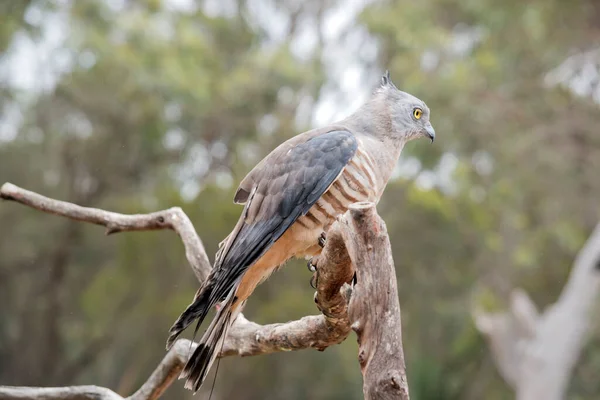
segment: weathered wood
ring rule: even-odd
[[[330,228],[323,253],[318,259],[316,303],[322,315],[309,316],[286,323],[261,325],[248,321],[241,313],[230,329],[220,356],[247,356],[310,348],[321,350],[344,341],[353,327],[357,333],[360,346],[359,359],[364,378],[365,399],[408,398],[401,341],[400,318],[395,275],[389,242],[385,226],[375,211],[375,204],[361,203],[356,205]],[[207,276],[211,267],[203,245],[187,215],[178,207],[148,214],[126,215],[77,205],[48,198],[6,182],[0,189],[0,198],[17,202],[45,212],[84,222],[105,226],[108,234],[129,231],[171,229],[178,233],[184,244],[188,260],[200,282]],[[179,339],[167,354],[143,386],[127,400],[150,400],[159,398],[180,373],[195,345],[186,339]],[[94,386],[75,386],[59,388],[0,387],[0,399],[104,399],[124,399],[108,389]],[[360,281],[353,291],[349,285],[355,273],[354,264]]]
[[[10,183],[5,183],[0,189],[0,198],[17,202],[35,209],[74,220],[104,226],[108,235],[121,232],[171,229],[179,235],[184,245],[187,259],[195,275],[201,282],[205,279],[212,268],[203,245],[187,215],[178,207],[147,214],[126,215],[94,208],[83,207],[75,204],[49,198],[21,188]]]
[[[26,387],[16,387],[0,386],[0,400],[123,400],[123,398],[107,388],[90,385],[85,386],[76,386],[70,387],[48,388]]]
[[[401,318],[396,277],[389,239],[385,223],[377,214],[375,205],[371,203],[356,203],[349,209],[350,217],[346,220],[348,227],[342,231],[351,258],[356,270],[356,282],[349,305],[349,318],[358,337],[359,349],[358,357],[364,381],[363,390],[365,399],[396,399],[409,400],[409,394],[402,343]]]

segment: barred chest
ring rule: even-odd
[[[311,208],[308,213],[297,220],[298,224],[307,229],[325,228],[334,222],[337,216],[346,212],[349,206],[354,203],[364,201],[378,201],[380,193],[376,176],[375,164],[369,155],[359,147],[356,153],[349,163],[344,169],[338,178]]]

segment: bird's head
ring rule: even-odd
[[[401,138],[404,142],[421,137],[425,137],[429,139],[433,142],[435,138],[435,131],[430,122],[430,111],[426,104],[421,100],[410,94],[399,90],[390,79],[389,71],[386,72],[381,79],[380,87],[376,90],[378,94],[383,96],[385,102],[388,107],[392,134]]]

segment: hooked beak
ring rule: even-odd
[[[435,137],[435,131],[433,127],[430,122],[427,122],[427,123],[425,126],[423,131],[425,136],[429,138],[433,144]]]

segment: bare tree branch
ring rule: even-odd
[[[62,387],[52,388],[22,387],[14,387],[0,386],[0,398],[4,400],[82,400],[123,400],[123,398],[109,389],[92,385],[85,386]]]
[[[139,390],[129,397],[125,398],[106,388],[95,386],[82,386],[47,388],[19,387],[0,387],[0,399],[15,400],[35,399],[44,400],[122,400],[143,400],[159,398],[163,393],[178,376],[188,359],[188,352],[194,350],[197,345],[185,339],[180,339],[174,345],[148,379]]]
[[[510,308],[506,313],[487,313],[479,309],[474,310],[473,317],[477,328],[487,339],[498,369],[503,377],[515,389],[517,400],[532,400],[536,399],[559,400],[564,399],[571,374],[585,344],[591,321],[590,316],[600,290],[600,224],[598,224],[577,257],[568,280],[558,300],[540,314],[527,294],[522,289],[515,289],[512,294]]]
[[[41,211],[79,221],[105,226],[107,235],[120,232],[170,229],[175,231],[180,237],[185,247],[186,257],[198,279],[202,282],[210,272],[211,266],[204,247],[187,215],[178,206],[165,210],[147,214],[126,215],[93,208],[84,207],[66,202],[48,198],[39,194],[26,190],[6,182],[0,189],[0,199],[15,201]]]
[[[311,348],[322,350],[331,345],[339,343],[345,339],[350,331],[350,325],[347,319],[347,302],[340,293],[341,286],[352,279],[353,270],[336,222],[331,229],[328,240],[320,258],[319,279],[316,301],[324,315],[306,317],[296,321],[281,324],[261,325],[250,322],[243,317],[236,320],[224,345],[224,355],[231,355],[235,354],[244,356],[271,353],[286,350],[297,350]],[[201,283],[211,268],[204,247],[187,215],[179,207],[147,214],[127,215],[98,209],[82,207],[74,204],[48,198],[6,182],[0,189],[0,198],[17,202],[45,212],[107,227],[107,234],[129,231],[171,229],[177,232],[184,243],[189,262]]]
[[[139,400],[158,399],[162,394],[172,383],[179,375],[187,361],[190,353],[194,351],[196,344],[184,339],[179,339],[170,350],[149,378],[140,389],[127,399],[132,400]]]
[[[352,327],[358,334],[360,349],[359,359],[365,380],[364,387],[365,398],[394,398],[409,399],[401,341],[400,312],[391,250],[385,226],[377,214],[373,203],[361,203],[352,206],[350,211],[329,229],[325,247],[318,259],[316,303],[322,315],[308,316],[296,321],[263,326],[249,321],[241,313],[230,329],[221,356],[237,355],[246,356],[310,348],[321,350],[345,340]],[[7,183],[0,188],[0,198],[12,200],[39,210],[76,220],[106,226],[108,234],[126,231],[169,229],[176,231],[184,243],[188,260],[201,283],[211,268],[203,246],[190,220],[179,207],[147,214],[127,215],[81,206],[48,198]],[[145,384],[128,399],[139,400],[157,399],[176,378],[196,345],[185,339],[179,339],[167,354]],[[56,388],[30,388],[0,387],[0,399],[41,398],[46,399],[123,399],[108,389],[92,386]],[[354,263],[361,281],[360,289],[355,296],[349,285],[354,275]],[[347,318],[350,299],[351,319]],[[386,323],[381,323],[381,317],[386,318]],[[372,312],[375,303],[378,311]]]

